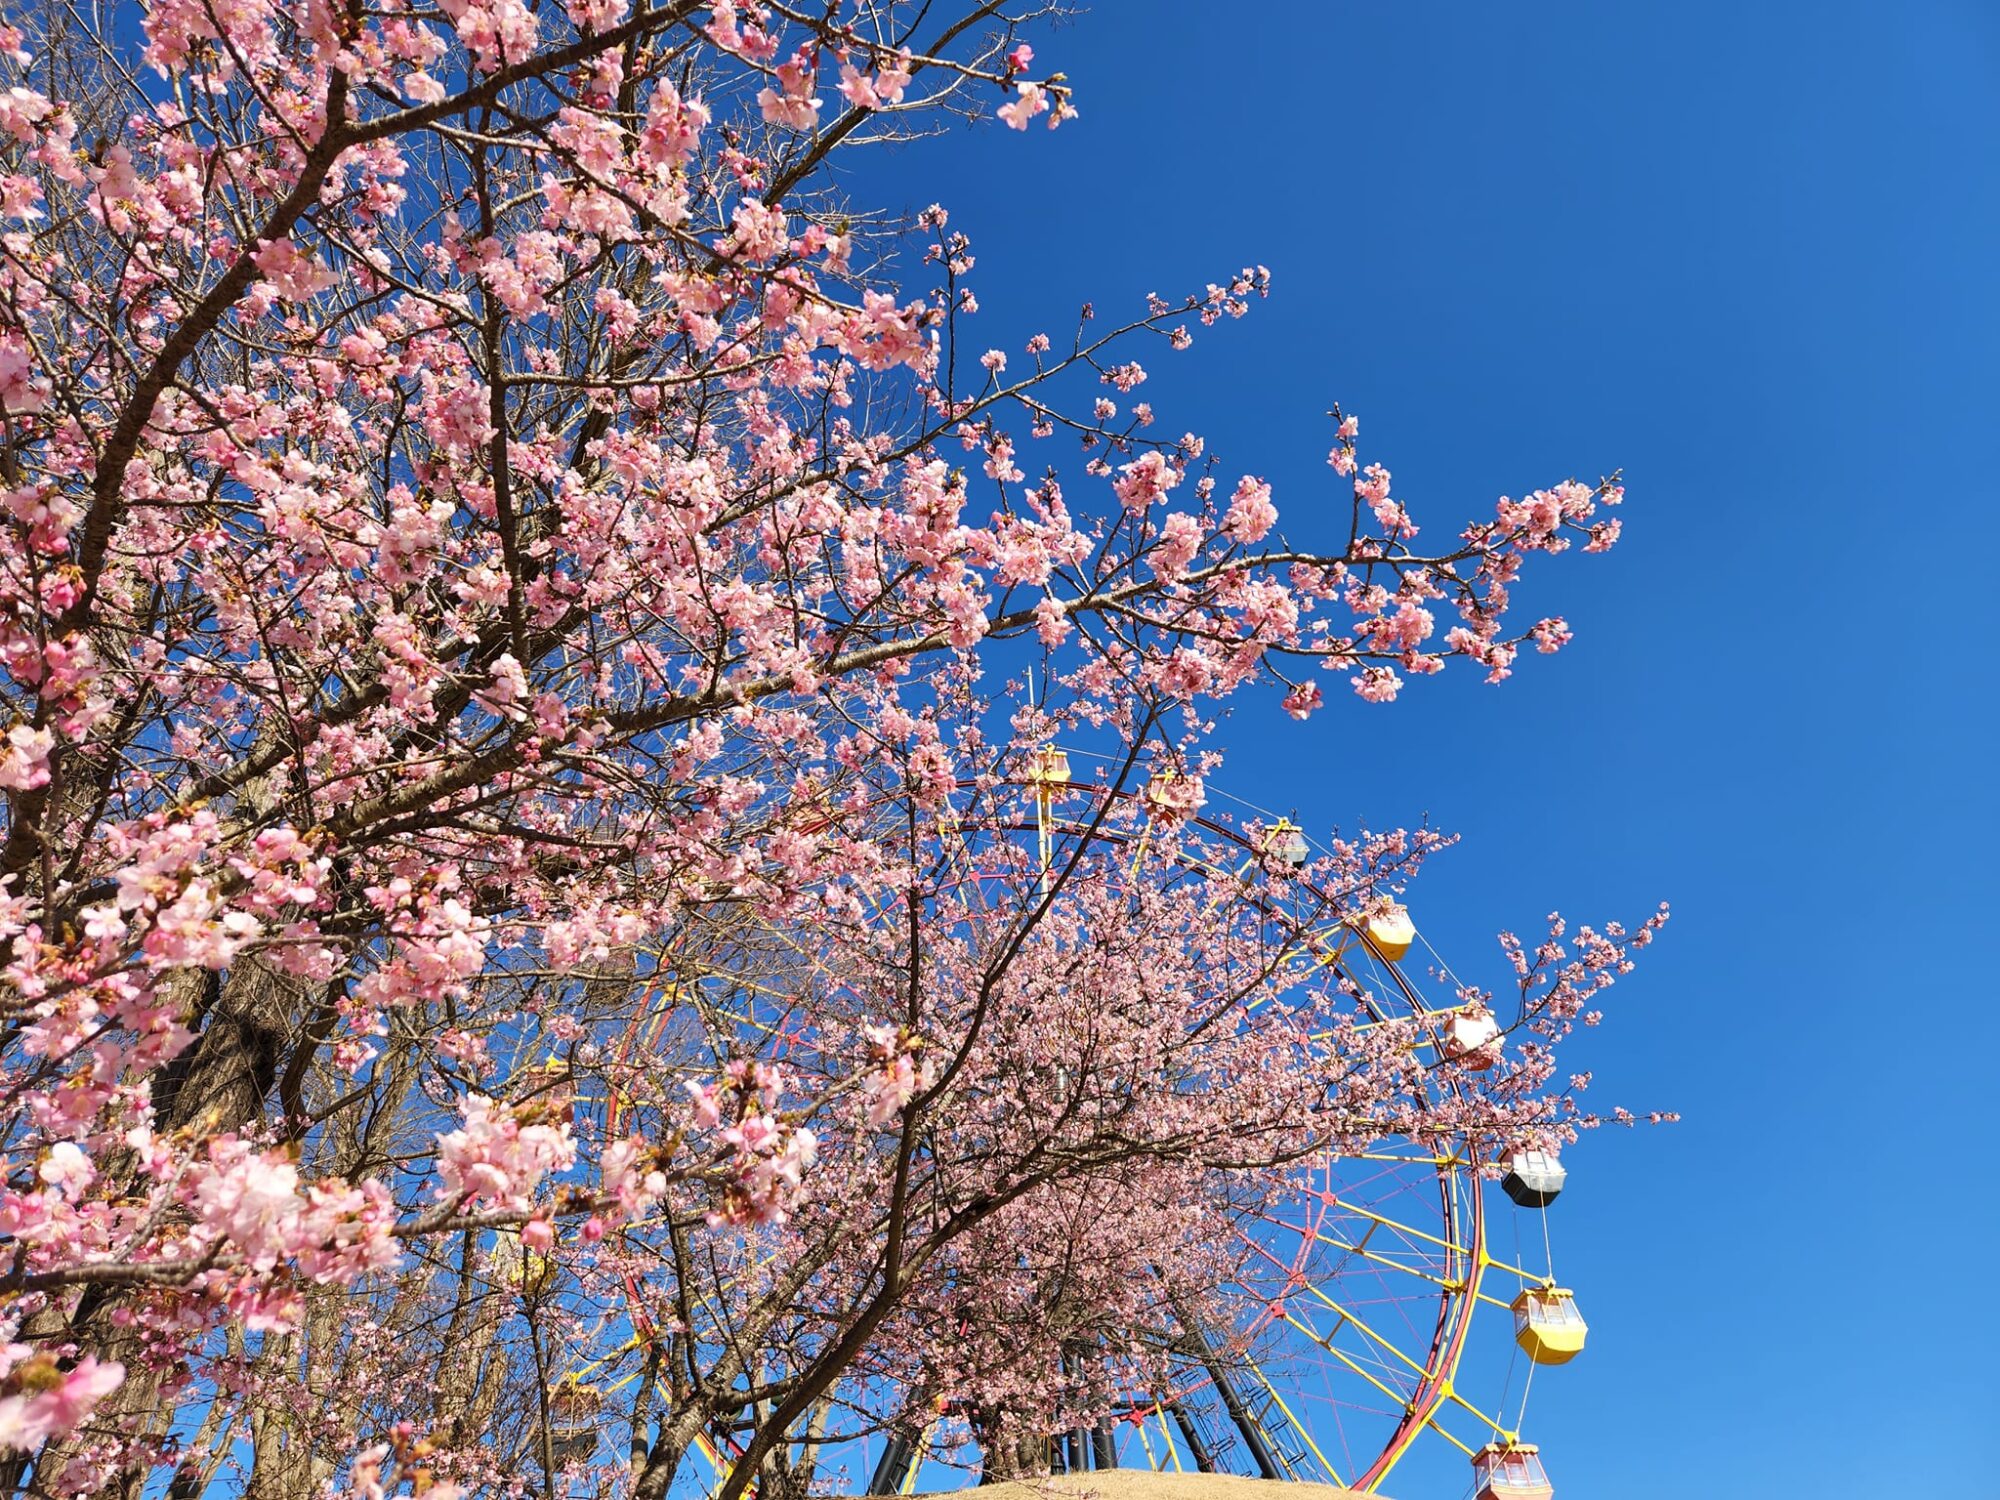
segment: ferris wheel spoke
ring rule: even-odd
[[[1395,1404],[1410,1413],[1414,1407],[1414,1399],[1386,1383],[1344,1350],[1339,1350],[1327,1344],[1326,1351],[1352,1374],[1375,1388]],[[1469,1458],[1474,1450],[1436,1419],[1436,1409],[1443,1404],[1441,1399],[1432,1401],[1432,1409],[1423,1416],[1421,1426],[1437,1434]],[[1312,1330],[1294,1320],[1294,1324],[1309,1338],[1314,1338]],[[1477,1417],[1481,1413],[1466,1406]]]
[[[1519,1432],[1508,1428],[1500,1419],[1481,1410],[1453,1388],[1446,1392],[1446,1399],[1466,1412],[1481,1425],[1500,1435],[1504,1441],[1513,1442],[1518,1440]],[[1433,1420],[1430,1424],[1443,1434],[1445,1429]],[[1472,1451],[1469,1447],[1464,1449],[1468,1454]]]
[[[1459,1284],[1455,1279],[1421,1267],[1412,1265],[1385,1254],[1367,1249],[1361,1244],[1351,1244],[1323,1234],[1314,1236],[1321,1243],[1333,1246],[1349,1254],[1361,1257],[1371,1262],[1418,1278],[1447,1290],[1456,1290]]]
[[[1318,1335],[1306,1325],[1286,1313],[1287,1320],[1316,1343],[1320,1343],[1325,1352],[1351,1372],[1365,1381],[1399,1407],[1408,1409],[1412,1398],[1407,1394],[1392,1387],[1347,1352],[1319,1339]]]
[[[1320,1449],[1308,1426],[1300,1421],[1259,1363],[1252,1362],[1250,1367],[1292,1429],[1296,1431],[1333,1483],[1340,1483],[1339,1472]],[[1284,1461],[1281,1451],[1279,1460]]]
[[[1445,1404],[1441,1401],[1434,1404],[1432,1410],[1424,1416],[1416,1431],[1431,1431],[1469,1458],[1476,1453],[1475,1447],[1460,1438],[1443,1425],[1437,1418],[1437,1408]],[[1388,1471],[1385,1467],[1384,1478]]]
[[[1160,1421],[1160,1440],[1166,1444],[1166,1456],[1172,1460],[1176,1474],[1184,1471],[1180,1466],[1180,1452],[1174,1448],[1174,1435],[1166,1423],[1166,1408],[1160,1405],[1160,1398],[1153,1396],[1152,1409]],[[1166,1471],[1152,1450],[1152,1438],[1146,1437],[1146,1418],[1140,1416],[1132,1426],[1138,1433],[1138,1441],[1146,1453],[1146,1467],[1158,1474]]]
[[[1476,1294],[1479,1302],[1510,1314],[1514,1313],[1514,1306],[1511,1300],[1496,1297],[1482,1291]],[[1538,1287],[1545,1284],[1545,1278],[1523,1272],[1520,1276],[1523,1284],[1530,1287]],[[1509,1269],[1502,1267],[1495,1267],[1499,1269]]]
[[[1319,1346],[1332,1352],[1331,1340],[1337,1335],[1343,1325],[1350,1324],[1362,1333],[1375,1346],[1408,1367],[1421,1380],[1428,1379],[1433,1372],[1430,1367],[1411,1357],[1394,1341],[1383,1336],[1356,1312],[1352,1304],[1335,1301],[1315,1284],[1308,1283],[1303,1289],[1341,1318],[1342,1323],[1322,1338],[1287,1311],[1282,1314],[1286,1321],[1306,1332]]]
[[[1341,1203],[1337,1205],[1359,1216],[1368,1218],[1396,1232],[1439,1247],[1453,1254],[1470,1256],[1473,1252],[1472,1247],[1460,1243],[1453,1239],[1437,1236],[1351,1203]]]
[[[1164,1467],[1155,1453],[1146,1429],[1147,1417],[1143,1414],[1130,1424],[1138,1438],[1149,1470],[1156,1472],[1164,1472]],[[1178,1457],[1174,1454],[1171,1439],[1167,1438],[1166,1443],[1168,1455],[1174,1458],[1176,1471],[1179,1470]],[[1164,1438],[1166,1424],[1164,1414],[1160,1413],[1160,1421]]]
[[[1501,1271],[1519,1278],[1524,1284],[1541,1285],[1548,1280],[1547,1272],[1534,1272],[1514,1263],[1501,1260],[1488,1254],[1484,1259],[1484,1265],[1488,1268]]]
[[[582,1378],[622,1358],[645,1342],[637,1334],[605,1355],[576,1367],[569,1372],[569,1378]],[[611,1389],[618,1389],[635,1377],[628,1376],[623,1378]]]

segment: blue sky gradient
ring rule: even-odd
[[[1083,116],[1056,133],[985,128],[884,155],[866,171],[913,207],[937,198],[974,239],[983,321],[1010,351],[1035,327],[1063,336],[1086,298],[1108,317],[1261,261],[1276,273],[1273,297],[1187,354],[1148,356],[1162,428],[1204,432],[1227,474],[1265,474],[1295,536],[1341,502],[1323,461],[1333,400],[1360,415],[1364,459],[1386,462],[1417,519],[1443,530],[1531,487],[1624,469],[1626,539],[1609,558],[1564,557],[1523,590],[1523,614],[1565,613],[1579,639],[1498,689],[1457,668],[1384,710],[1340,697],[1305,727],[1246,702],[1218,730],[1233,759],[1221,785],[1325,828],[1429,819],[1465,835],[1412,892],[1416,920],[1461,973],[1501,983],[1495,929],[1533,930],[1544,912],[1635,919],[1670,898],[1676,918],[1578,1053],[1599,1103],[1681,1109],[1683,1125],[1601,1133],[1571,1151],[1572,1187],[1555,1212],[1558,1264],[1592,1321],[1591,1347],[1576,1364],[1538,1376],[1529,1423],[1564,1497],[1993,1496],[1994,1233],[1990,1115],[2000,1018],[1983,944],[1994,931],[1995,590],[1988,578],[1999,317],[2000,10],[1979,3],[1444,6],[1292,0],[1249,6],[1105,2],[1067,28],[1034,36],[1038,64],[1070,74]],[[1419,1500],[1464,1476],[1457,1460],[1389,1491]]]

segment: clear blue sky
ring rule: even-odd
[[[1600,1103],[1680,1108],[1684,1125],[1601,1134],[1571,1151],[1572,1188],[1557,1209],[1558,1259],[1593,1324],[1584,1358],[1538,1377],[1530,1420],[1564,1497],[1995,1496],[1992,1102],[2000,1037],[1988,942],[1994,932],[1995,589],[1988,578],[2000,388],[2000,11],[1985,2],[1405,5],[1379,0],[1273,0],[1257,5],[1104,2],[1069,29],[1035,36],[1039,62],[1073,78],[1084,117],[1054,134],[986,129],[879,163],[912,204],[941,198],[977,242],[976,284],[996,332],[1066,323],[1086,297],[1110,314],[1261,260],[1277,275],[1273,298],[1187,355],[1159,357],[1148,392],[1169,430],[1201,429],[1235,472],[1269,476],[1291,524],[1329,496],[1324,409],[1340,399],[1420,520],[1455,522],[1540,483],[1627,471],[1626,539],[1614,555],[1546,569],[1527,606],[1565,612],[1580,639],[1496,690],[1459,671],[1385,710],[1340,701],[1303,729],[1246,703],[1222,727],[1234,784],[1298,806],[1310,826],[1432,819],[1465,835],[1415,892],[1417,920],[1460,969],[1497,977],[1490,934],[1558,907],[1578,917],[1638,916],[1664,896],[1677,916],[1586,1051]]]

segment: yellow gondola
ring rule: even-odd
[[[1046,745],[1037,751],[1027,773],[1027,780],[1039,788],[1066,787],[1071,778],[1070,761],[1065,751],[1055,745]]]
[[[1584,1348],[1588,1329],[1569,1290],[1551,1286],[1525,1289],[1513,1303],[1517,1342],[1535,1364],[1554,1365],[1566,1363]]]
[[[1406,956],[1416,937],[1416,930],[1403,905],[1391,905],[1385,911],[1369,918],[1365,925],[1363,935],[1368,949],[1385,962],[1398,962]]]

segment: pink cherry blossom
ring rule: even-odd
[[[993,90],[1010,132],[1075,117],[1072,86],[1006,23],[948,4],[909,35],[816,9],[719,0],[693,11],[615,0],[444,0],[435,11],[156,0],[97,29],[0,24],[0,423],[0,692],[0,1077],[12,1110],[0,1223],[11,1252],[0,1322],[0,1436],[42,1494],[161,1493],[210,1453],[258,1493],[476,1494],[563,1489],[540,1354],[628,1393],[592,1419],[647,1438],[623,1486],[650,1500],[692,1483],[694,1443],[770,1371],[718,1500],[791,1462],[815,1400],[886,1428],[913,1394],[948,1396],[989,1439],[1089,1424],[1156,1374],[1161,1276],[1205,1299],[1239,1270],[1211,1226],[1244,1203],[1291,1191],[1281,1165],[1307,1150],[1438,1131],[1477,1150],[1584,1129],[1583,1069],[1554,1057],[1658,928],[1568,928],[1502,950],[1519,999],[1460,994],[1459,1011],[1522,1019],[1451,1063],[1452,1097],[1419,1120],[1409,1080],[1440,1059],[1436,1026],[1358,1022],[1360,982],[1310,949],[1400,890],[1442,838],[1425,830],[1332,836],[1303,873],[1277,872],[1230,810],[1225,741],[1319,711],[1330,675],[1377,703],[1443,669],[1500,679],[1571,638],[1557,600],[1524,622],[1515,598],[1619,537],[1620,482],[1561,479],[1466,520],[1404,494],[1335,407],[1335,491],[1289,532],[1251,454],[1222,451],[1141,359],[1224,336],[1271,288],[1257,264],[1149,294],[1111,280],[1072,330],[1024,338],[1016,370],[978,322],[987,254],[939,204],[901,217],[845,165],[870,140],[929,132]],[[1084,1375],[1036,1359],[1072,1340],[1060,1279],[1101,1318]],[[143,83],[134,108],[95,98],[91,80]]]
[[[94,1355],[85,1355],[68,1372],[60,1371],[43,1355],[13,1368],[6,1383],[16,1389],[0,1396],[0,1449],[31,1452],[52,1435],[69,1431],[83,1421],[101,1400],[119,1387],[125,1376],[124,1366],[116,1362],[99,1362]]]
[[[1033,117],[1049,110],[1050,104],[1042,86],[1022,80],[1017,86],[1017,98],[1010,103],[1000,106],[997,113],[1012,129],[1025,130]]]
[[[437,1137],[439,1195],[449,1201],[525,1210],[538,1183],[548,1173],[566,1168],[574,1160],[575,1150],[567,1122],[522,1124],[516,1113],[475,1092],[463,1100],[464,1125]]]
[[[1129,511],[1142,511],[1163,498],[1180,480],[1166,457],[1157,451],[1148,451],[1132,462],[1121,467],[1119,479],[1113,484],[1113,490],[1122,505]]]
[[[1263,481],[1246,476],[1238,484],[1232,494],[1224,528],[1238,541],[1252,543],[1262,540],[1276,522],[1277,511],[1271,500],[1271,487]]]
[[[1384,703],[1394,701],[1403,684],[1402,679],[1391,669],[1376,664],[1362,667],[1353,680],[1354,690],[1359,696],[1372,703]]]
[[[48,759],[55,742],[52,732],[18,724],[6,733],[4,751],[0,751],[0,787],[27,790],[46,785],[50,778]]]

